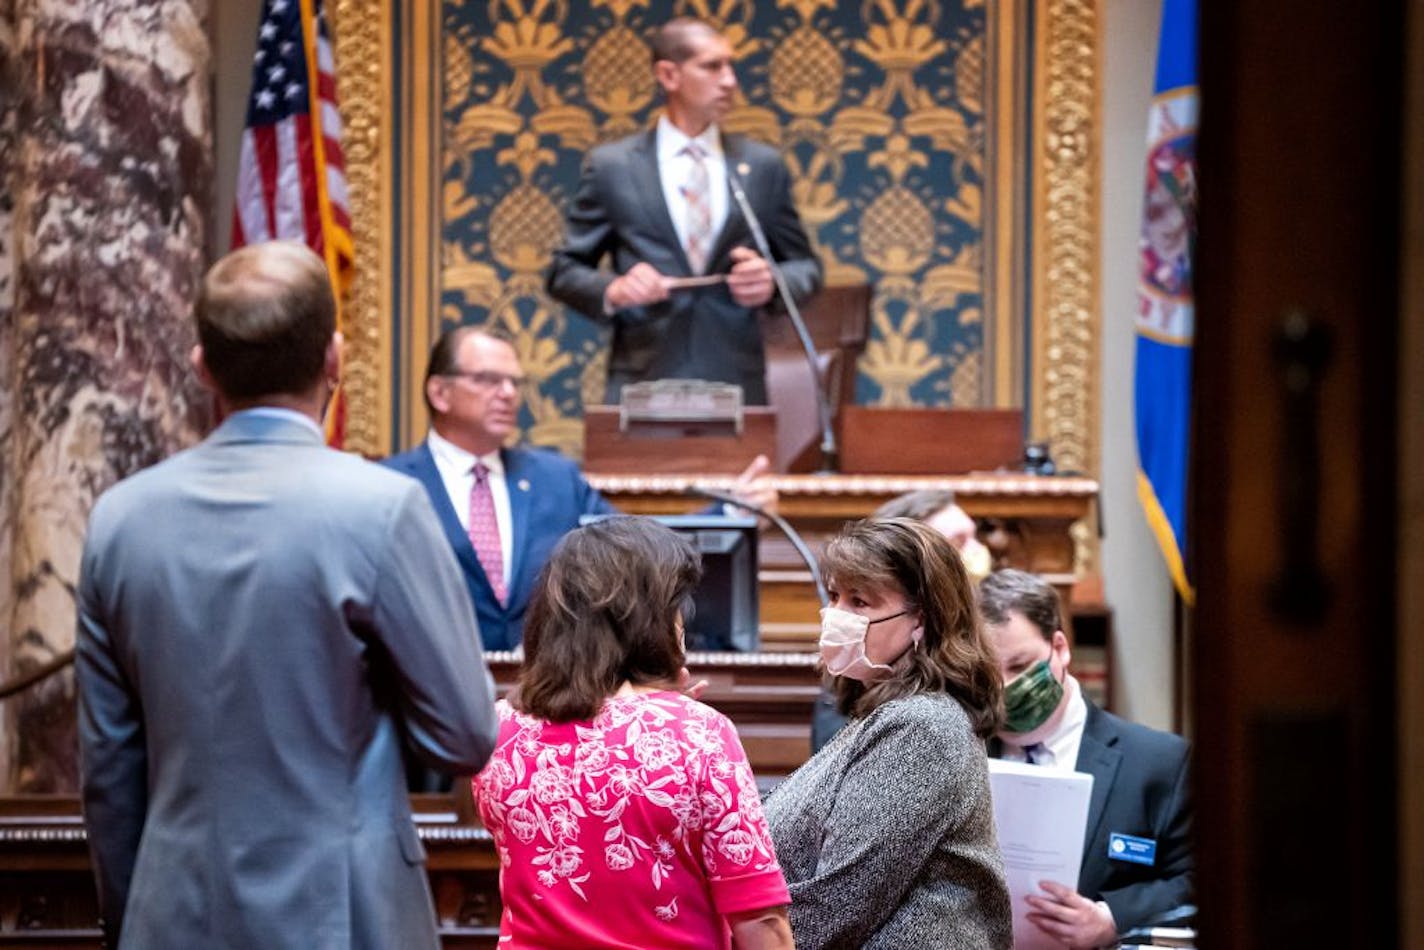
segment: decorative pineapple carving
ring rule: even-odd
[[[561,240],[563,225],[561,213],[545,192],[526,182],[513,189],[501,200],[492,213],[489,228],[490,247],[496,260],[510,270],[527,273],[542,271],[548,264],[552,251]]]
[[[778,106],[793,115],[807,117],[816,116],[835,106],[840,101],[845,68],[840,52],[818,31],[805,23],[799,26],[772,52],[770,64],[770,81],[772,96]]]
[[[887,275],[908,275],[923,267],[929,260],[934,248],[934,221],[932,213],[913,192],[903,186],[894,186],[881,193],[866,209],[861,220],[861,247],[865,258]]]

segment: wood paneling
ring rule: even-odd
[[[1394,0],[1354,8],[1265,0],[1254,4],[1202,4],[1202,109],[1193,489],[1194,558],[1199,597],[1193,640],[1196,796],[1201,944],[1221,948],[1273,946],[1389,947],[1397,939],[1394,706],[1396,549],[1395,382],[1399,328],[1400,100],[1404,8]]]
[[[0,800],[0,946],[98,948],[97,907],[84,827],[77,799],[71,796],[29,796]],[[814,655],[693,654],[687,660],[694,678],[709,682],[702,698],[734,720],[759,782],[775,782],[801,764],[809,756],[809,723],[819,684]],[[499,926],[498,861],[490,835],[477,821],[466,783],[458,783],[454,795],[415,795],[412,800],[417,826],[428,855],[427,868],[443,945],[446,949],[495,947]],[[487,659],[502,695],[517,679],[519,656],[512,653],[491,653]]]

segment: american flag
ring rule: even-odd
[[[353,248],[332,45],[321,0],[265,0],[254,61],[246,127],[243,133],[235,201],[232,247],[274,239],[302,240],[326,260],[336,290],[340,328],[340,308],[351,279]],[[345,399],[338,391],[327,416],[327,442],[340,448],[344,440]]]

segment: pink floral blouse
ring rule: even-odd
[[[482,819],[493,835],[501,861],[501,947],[729,947],[731,938],[724,915],[789,903],[787,887],[775,855],[750,767],[731,721],[716,711],[675,691],[609,698],[594,721],[554,724],[515,711],[504,701],[499,702],[500,734],[493,756],[472,784]]]

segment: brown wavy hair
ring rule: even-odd
[[[942,535],[920,522],[907,518],[867,519],[851,523],[828,546],[821,562],[822,573],[837,587],[902,592],[908,608],[918,613],[923,625],[922,641],[893,663],[890,679],[868,685],[846,677],[835,677],[832,685],[842,714],[861,718],[885,702],[923,693],[949,693],[961,703],[981,738],[991,736],[1003,723],[1002,685],[995,655],[979,618],[974,588],[957,553]]]
[[[625,680],[637,685],[661,685],[674,689],[686,657],[676,632],[679,618],[690,610],[691,596],[702,574],[700,557],[687,540],[655,520],[617,515],[576,529],[560,540],[541,573],[532,598],[524,630],[524,660],[517,691],[509,699],[519,710],[552,722],[591,720]]]

